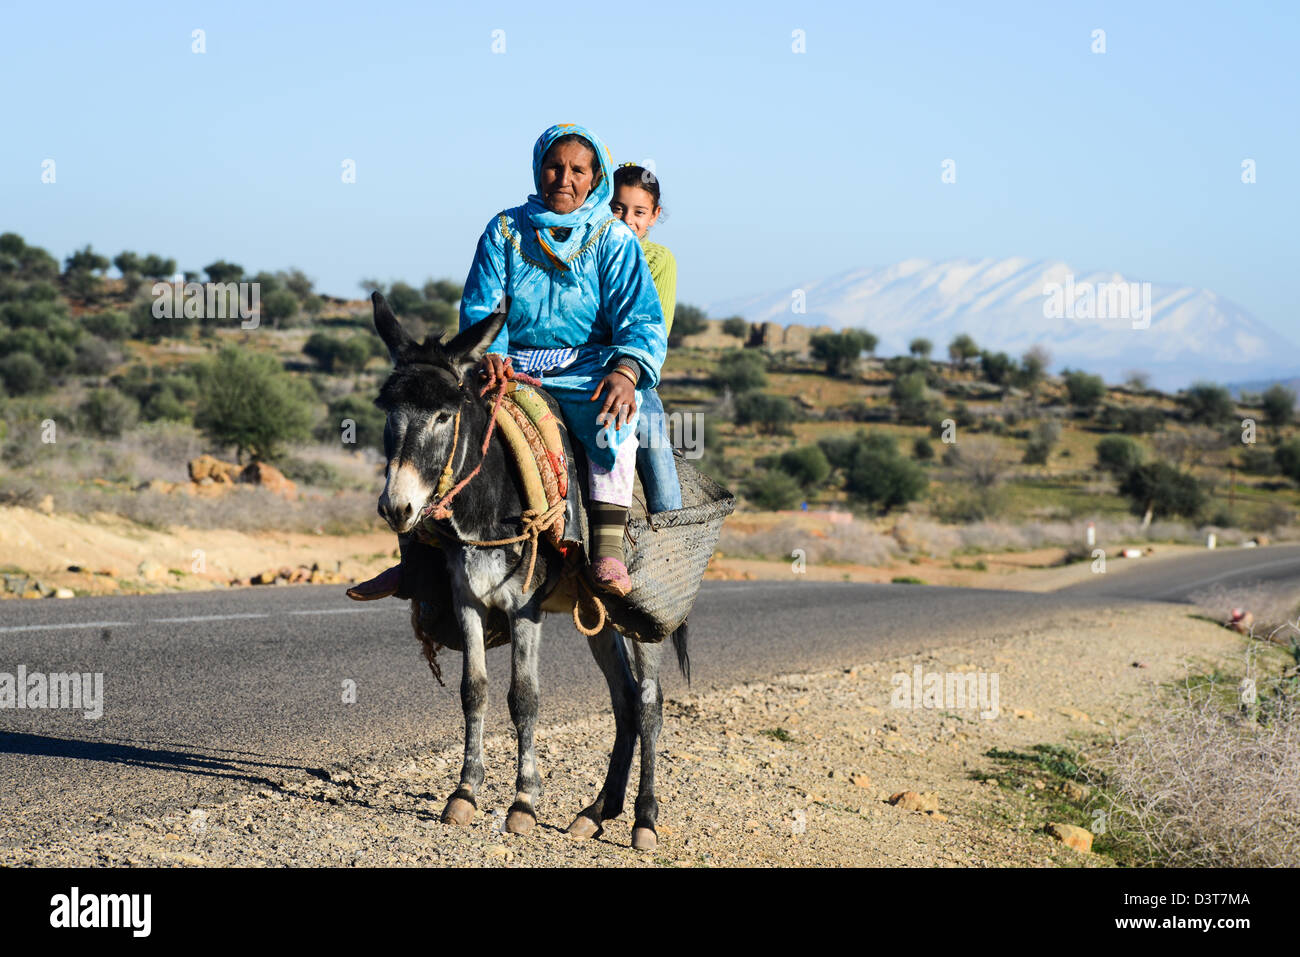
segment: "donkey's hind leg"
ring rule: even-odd
[[[637,688],[630,669],[622,636],[608,625],[596,635],[588,638],[589,646],[609,686],[616,731],[615,738],[604,785],[592,804],[580,812],[568,828],[569,833],[579,837],[596,837],[602,832],[602,822],[619,816],[622,812],[637,732],[636,703]]]
[[[640,742],[640,778],[635,806],[635,816],[631,844],[636,850],[653,850],[657,844],[656,828],[658,805],[655,793],[655,765],[657,741],[662,725],[662,691],[659,674],[663,645],[659,643],[633,642],[633,668],[638,685],[636,700],[636,719]]]
[[[537,823],[535,809],[541,793],[541,783],[536,764],[534,734],[539,708],[539,650],[542,632],[540,603],[534,603],[536,607],[522,609],[512,624],[512,676],[508,700],[511,717],[516,727],[518,743],[518,760],[516,793],[505,823],[506,831],[517,834],[529,834]]]
[[[476,795],[484,780],[483,726],[488,694],[488,686],[485,657],[484,611],[471,606],[463,606],[458,609],[464,645],[461,690],[462,705],[465,722],[465,750],[459,786],[448,800],[441,817],[444,824],[466,825],[470,823],[477,808]]]

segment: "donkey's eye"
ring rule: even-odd
[[[446,412],[441,412],[436,414],[435,419],[434,418],[435,424],[443,424],[451,419],[451,414]]]

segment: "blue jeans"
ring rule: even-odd
[[[682,505],[681,492],[662,402],[655,389],[643,389],[638,424],[638,441],[637,464],[646,498],[647,509],[652,513],[680,509]]]

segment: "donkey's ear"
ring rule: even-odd
[[[373,320],[377,331],[386,345],[395,364],[411,349],[416,346],[415,341],[400,324],[383,295],[376,290],[372,295],[373,313]]]
[[[506,320],[510,301],[507,296],[502,302],[500,306],[486,317],[462,331],[446,345],[445,351],[461,378],[481,361],[487,350],[499,334]]]

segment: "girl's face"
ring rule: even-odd
[[[649,191],[635,185],[618,185],[615,190],[614,196],[610,203],[611,211],[632,229],[639,239],[643,239],[650,228],[656,224],[663,208],[655,206],[653,197]]]

